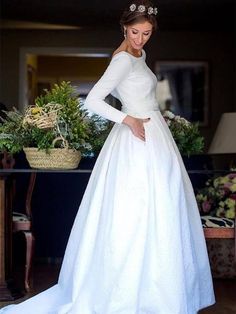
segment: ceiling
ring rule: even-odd
[[[20,28],[20,24],[15,21],[23,21],[38,23],[43,23],[48,25],[52,24],[77,27],[98,27],[102,28],[107,27],[116,28],[123,8],[132,2],[124,0],[91,0],[87,1],[75,0],[49,0],[45,1],[39,0],[0,0],[1,18],[8,21],[3,24],[5,28],[10,28],[11,22],[15,22],[14,28]],[[227,31],[232,31],[235,27],[234,23],[235,15],[235,0],[160,0],[154,1],[159,9],[158,18],[159,28],[162,30],[187,30],[202,31],[206,30]]]

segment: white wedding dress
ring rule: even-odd
[[[117,53],[111,60],[109,65],[103,75],[90,92],[86,99],[85,106],[104,117],[116,122],[106,141],[94,167],[70,235],[58,283],[51,288],[19,304],[3,308],[0,312],[6,314],[196,314],[199,309],[209,306],[215,302],[208,256],[200,218],[192,186],[181,157],[170,131],[159,110],[156,95],[157,78],[145,62],[145,51],[142,49],[142,57],[135,57],[124,51]],[[151,117],[150,121],[144,124],[146,141],[142,141],[133,135],[129,127],[121,123],[127,114],[137,117],[146,118]],[[122,112],[105,103],[104,99],[110,92],[122,102]]]

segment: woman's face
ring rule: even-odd
[[[145,22],[133,24],[126,27],[127,33],[127,34],[126,38],[132,47],[134,49],[141,50],[143,47],[149,39],[152,33],[152,28],[153,28],[151,23],[147,21],[143,21]]]

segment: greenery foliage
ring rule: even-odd
[[[96,114],[93,114],[88,120],[89,127],[90,131],[88,140],[90,147],[91,145],[90,150],[91,151],[93,155],[97,156],[99,153],[108,135],[109,134],[114,123],[110,121],[103,118]]]
[[[188,121],[182,117],[175,115],[171,112],[170,111],[166,111],[162,114],[167,123],[180,152],[182,156],[188,156],[202,152],[202,151],[204,147],[204,139],[200,134],[198,126],[198,123],[193,124]]]
[[[14,108],[13,109],[13,110],[8,112],[4,111],[5,114],[6,112],[6,116],[3,120],[1,117],[0,130],[0,151],[6,151],[12,154],[16,153],[22,150],[23,141],[22,132],[24,131],[23,128],[22,121],[23,123],[23,116],[19,111]]]

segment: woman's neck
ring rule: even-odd
[[[141,57],[142,55],[142,49],[138,50],[139,49],[134,49],[131,47],[132,46],[128,44],[126,40],[124,40],[121,45],[122,49],[136,57]]]

